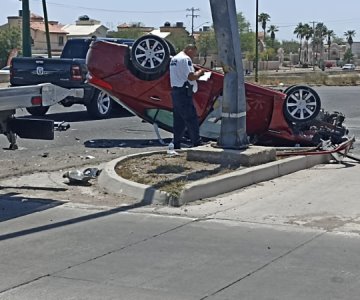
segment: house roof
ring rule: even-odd
[[[106,31],[108,28],[104,26],[99,24],[89,25],[78,25],[70,24],[62,27],[62,30],[64,30],[69,33],[67,34],[70,36],[79,36],[83,35],[85,36],[90,35],[96,32],[99,28],[103,27]]]
[[[49,22],[48,25],[50,34],[51,33],[58,33],[66,34],[69,33],[65,30],[63,30],[63,25],[56,22]],[[31,29],[45,32],[45,23],[43,22],[31,22],[30,25]]]

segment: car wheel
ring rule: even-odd
[[[166,40],[165,40],[169,48],[169,53],[171,56],[175,56],[177,54],[176,51],[175,47],[170,41]]]
[[[44,116],[48,111],[50,107],[48,106],[39,106],[37,107],[29,107],[25,109],[28,111],[29,115],[30,114],[34,116]]]
[[[284,105],[284,115],[287,120],[291,122],[299,123],[303,123],[313,119],[317,116],[319,112],[321,107],[321,103],[320,98],[316,92],[312,88],[305,86],[294,86],[286,91],[287,96]]]
[[[141,73],[150,74],[156,74],[160,76],[164,74],[169,64],[170,60],[170,50],[167,42],[163,39],[157,36],[153,35],[146,35],[136,40],[131,49],[130,55],[134,68]]]
[[[111,114],[112,113],[113,101],[110,96],[106,93],[102,91],[98,90],[96,90],[93,97],[91,101],[87,106],[87,110],[88,112],[93,118],[102,119],[108,118]]]

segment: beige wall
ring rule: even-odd
[[[31,30],[31,35],[34,41],[32,48],[35,51],[42,51],[45,53],[47,52],[47,48],[46,33],[38,30]],[[50,33],[50,43],[52,51],[61,52],[67,39],[66,34]],[[59,45],[59,37],[62,36],[63,38],[63,45]]]

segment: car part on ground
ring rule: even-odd
[[[352,148],[355,141],[355,137],[350,138],[346,138],[343,142],[339,144],[335,144],[330,140],[322,140],[320,144],[316,147],[303,147],[281,148],[277,148],[276,156],[281,156],[304,155],[318,155],[329,154],[338,162],[342,162],[345,157],[347,157],[360,162],[360,158],[349,154],[350,149]]]
[[[102,171],[96,168],[88,168],[83,171],[77,170],[70,170],[63,174],[63,178],[68,178],[69,182],[69,184],[80,185],[90,185],[89,180],[94,179],[100,175],[101,172]]]

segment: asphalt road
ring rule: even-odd
[[[0,299],[18,300],[33,299],[41,300],[64,299],[188,299],[313,300],[324,299],[354,300],[360,293],[360,259],[358,253],[360,242],[360,207],[359,196],[360,165],[347,160],[344,164],[330,164],[298,172],[211,199],[205,199],[180,208],[156,206],[144,206],[140,203],[109,207],[79,204],[76,199],[81,195],[73,195],[71,201],[59,201],[46,190],[36,190],[31,198],[20,190],[15,192],[3,186],[21,182],[22,177],[7,178],[0,182],[1,195],[0,200]],[[49,114],[71,122],[71,131],[57,133],[57,139],[51,142],[18,141],[22,148],[18,151],[3,150],[1,164],[11,168],[32,166],[34,169],[88,162],[81,156],[94,155],[99,162],[124,153],[160,147],[155,140],[149,144],[148,139],[156,138],[150,126],[122,112],[117,118],[101,121],[88,120],[85,112],[68,112],[74,108],[53,107]],[[334,88],[317,87],[325,109],[344,112],[351,131],[357,136],[359,129],[358,87]],[[34,172],[33,178],[41,182],[41,174]],[[56,110],[68,111],[61,115]]]
[[[143,122],[137,117],[133,116],[127,112],[121,110],[112,118],[105,120],[94,120],[90,119],[84,106],[80,105],[76,105],[69,108],[65,108],[60,105],[54,105],[49,111],[46,117],[57,121],[66,121],[72,126],[67,132],[56,132],[56,138],[52,141],[44,141],[19,139],[20,151],[2,151],[2,158],[5,159],[23,156],[24,149],[31,156],[39,151],[63,151],[64,153],[72,153],[82,155],[85,153],[91,153],[93,149],[109,149],[126,148],[131,149],[159,147],[163,146],[157,142],[155,133],[151,125]],[[360,87],[351,87],[313,87],[319,93],[322,103],[322,107],[326,110],[343,112],[346,117],[345,124],[349,127],[350,133],[360,137],[360,108],[359,101]],[[8,147],[8,142],[4,136],[0,136],[0,144],[4,147]],[[161,131],[162,138],[170,138],[171,134]],[[17,115],[27,115],[26,111],[20,112]]]
[[[313,87],[318,93],[322,102],[322,106],[325,110],[332,111],[338,111],[343,113],[346,117],[345,122],[346,125],[349,130],[349,135],[354,135],[358,138],[352,151],[355,154],[360,155],[360,144],[359,140],[360,136],[360,86],[350,86],[348,87]]]

